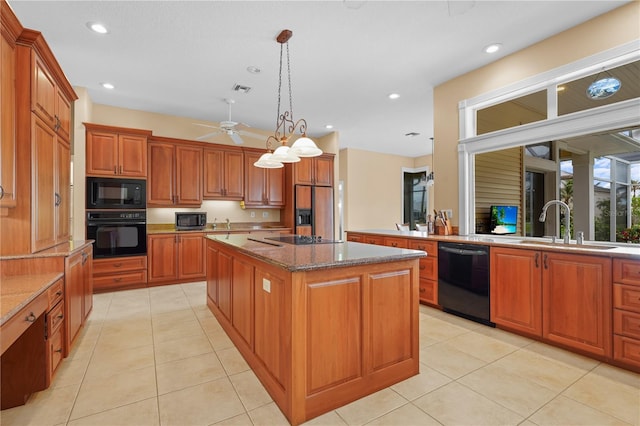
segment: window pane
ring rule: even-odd
[[[551,151],[551,142],[543,142],[545,143],[526,145],[524,151],[526,156],[528,156],[545,159],[552,160]]]
[[[637,83],[640,79],[640,60],[632,63],[624,65],[608,70],[598,72],[586,77],[563,84],[558,86],[558,115],[563,115],[614,103],[629,99],[640,97],[640,87]],[[613,95],[603,99],[594,100],[589,98],[586,93],[588,87],[595,81],[608,77],[613,77],[618,79],[621,83],[621,88]]]
[[[611,237],[610,224],[610,214],[611,208],[609,187],[602,186],[602,182],[594,181],[595,211],[595,241],[610,241]]]
[[[478,135],[547,119],[547,107],[546,90],[538,92],[485,108],[477,111],[477,135]]]
[[[627,227],[628,209],[628,185],[617,184],[616,187],[616,231],[619,231]]]
[[[610,181],[611,179],[611,159],[603,157],[595,158],[594,165],[594,178]]]
[[[616,182],[625,183],[626,185],[628,178],[628,174],[629,168],[628,164],[620,161],[616,161],[615,164],[615,170]]]

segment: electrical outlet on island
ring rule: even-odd
[[[262,213],[262,217],[264,218],[268,218],[269,216],[269,212],[266,212],[266,211]]]
[[[254,217],[256,216],[254,211],[251,211],[250,213],[250,217],[252,218],[256,218]]]

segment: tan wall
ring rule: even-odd
[[[354,149],[342,149],[340,153],[340,178],[345,182],[345,229],[349,231],[368,229],[395,229],[395,222],[402,222],[402,167],[409,168],[419,167],[413,158],[378,153]]]
[[[74,87],[75,92],[78,94],[79,98],[74,104],[73,111],[73,145],[72,149],[73,161],[72,179],[73,189],[73,195],[71,215],[72,223],[70,227],[73,239],[78,240],[82,240],[86,238],[85,219],[85,176],[86,172],[85,163],[86,154],[85,147],[85,129],[82,123],[88,121],[92,115],[92,104],[85,88],[79,87]]]
[[[459,137],[458,124],[458,102],[505,86],[634,40],[640,39],[640,2],[635,1],[607,13],[486,66],[441,84],[434,89],[434,127],[437,163],[434,168],[436,177],[435,196],[438,205],[458,206],[458,179],[457,146]],[[454,215],[453,223],[458,224],[458,216]]]

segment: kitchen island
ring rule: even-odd
[[[421,251],[347,242],[303,244],[298,245],[248,234],[207,236],[207,304],[231,339],[289,421],[296,425],[419,373],[418,297],[419,259],[426,254]]]

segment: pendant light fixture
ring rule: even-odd
[[[292,31],[285,29],[276,38],[277,42],[280,43],[280,63],[278,89],[277,118],[276,128],[274,134],[267,139],[266,144],[268,152],[262,155],[253,165],[262,168],[279,168],[283,167],[283,163],[291,163],[300,161],[300,157],[313,157],[321,155],[322,152],[311,139],[306,136],[307,123],[305,119],[294,120],[292,104],[291,76],[288,40],[292,37]],[[286,46],[286,57],[289,103],[289,109],[281,113],[282,76],[283,70],[283,56],[285,44]],[[296,131],[300,132],[301,136],[295,141],[290,148],[287,144],[288,140],[293,136]],[[274,144],[278,145],[274,152],[272,150]]]
[[[586,91],[587,97],[593,100],[598,100],[607,98],[613,95],[620,90],[621,86],[620,80],[614,77],[608,72],[603,69],[603,70],[608,76],[603,78],[599,78],[602,72],[597,75],[595,80],[589,85]]]

